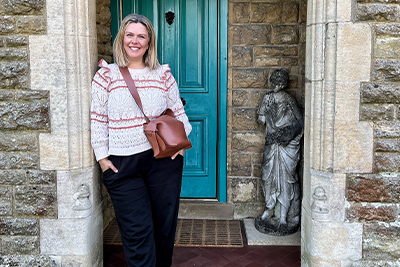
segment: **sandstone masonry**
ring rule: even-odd
[[[290,81],[288,92],[296,98],[304,108],[305,37],[306,5],[306,0],[284,1],[231,1],[229,4],[228,33],[228,168],[228,202],[235,203],[235,217],[240,218],[251,216],[258,216],[264,209],[264,198],[261,185],[261,170],[262,154],[264,147],[264,136],[265,126],[257,125],[257,111],[264,94],[270,91],[269,76],[276,69],[283,67],[289,69]]]
[[[373,174],[348,174],[346,195],[349,205],[346,211],[346,220],[363,223],[363,258],[361,262],[367,266],[384,266],[381,264],[398,264],[400,244],[392,241],[399,238],[399,221],[400,207],[399,200],[400,178],[400,134],[399,111],[400,97],[399,93],[400,87],[399,69],[400,65],[400,4],[396,1],[357,0],[356,19],[359,22],[369,23],[372,27],[373,37],[372,76],[370,81],[362,84],[360,99],[360,120],[372,122],[374,126],[374,137]],[[390,246],[384,246],[385,243],[390,243]]]
[[[26,261],[31,261],[39,257],[39,218],[57,218],[56,173],[50,170],[43,171],[39,169],[39,156],[38,137],[39,133],[48,132],[50,128],[49,103],[49,92],[44,90],[39,91],[30,89],[30,73],[28,45],[29,41],[28,35],[42,34],[46,32],[45,0],[24,1],[12,0],[10,1],[0,1],[0,57],[0,244],[0,266],[11,266],[12,262],[21,262],[17,255],[31,255]]]

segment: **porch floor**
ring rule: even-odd
[[[192,266],[215,267],[290,267],[298,267],[301,265],[300,258],[300,246],[248,246],[246,236],[243,225],[241,223],[244,247],[191,247],[175,246],[173,258],[173,267],[187,267]],[[127,267],[123,250],[121,245],[108,245],[104,244],[104,267]]]

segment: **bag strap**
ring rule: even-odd
[[[137,104],[140,109],[145,117],[145,118],[148,124],[150,121],[143,111],[141,100],[134,82],[131,76],[127,67],[119,67],[121,73],[129,90]]]

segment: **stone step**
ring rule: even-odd
[[[181,200],[180,203],[179,213],[178,217],[181,219],[210,219],[219,220],[217,219],[226,220],[234,220],[234,206],[233,204],[217,202],[209,201],[195,201]]]

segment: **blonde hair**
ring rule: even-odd
[[[126,29],[129,24],[134,23],[140,23],[146,27],[149,37],[149,46],[143,57],[143,61],[146,67],[152,70],[156,69],[160,65],[157,58],[157,54],[156,39],[154,29],[150,20],[146,17],[142,15],[136,14],[130,14],[125,17],[122,22],[113,44],[113,53],[115,62],[118,66],[125,67],[129,65],[129,59],[125,50],[123,42]]]

